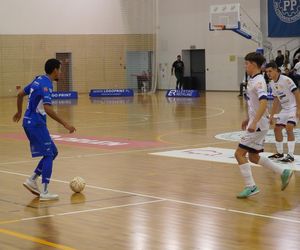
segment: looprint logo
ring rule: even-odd
[[[292,23],[297,22],[300,18],[300,0],[273,0],[273,4],[275,12],[279,19],[283,22],[288,23]]]

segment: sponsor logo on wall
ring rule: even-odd
[[[275,12],[277,16],[282,22],[287,23],[293,23],[298,21],[299,19],[300,21],[300,1],[298,0],[273,0],[273,4]]]
[[[300,37],[300,28],[299,30],[300,22],[300,0],[268,0],[268,37]]]

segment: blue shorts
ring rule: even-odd
[[[37,126],[33,127],[24,127],[24,130],[30,142],[30,146],[32,157],[48,156],[52,156],[55,157],[58,153],[58,151],[50,136],[49,132],[46,126]]]

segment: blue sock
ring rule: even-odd
[[[50,180],[52,173],[53,160],[53,156],[44,156],[43,159],[42,176],[42,183],[47,183],[47,185],[50,181]]]
[[[39,162],[34,172],[37,176],[40,176],[42,173],[43,164],[44,160],[44,156]]]
[[[43,191],[41,192],[46,193],[48,192],[48,183],[44,183],[42,184],[43,188]]]

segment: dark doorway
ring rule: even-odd
[[[193,89],[202,90],[202,91],[206,90],[206,77],[205,56],[205,50],[203,49],[194,49],[190,50],[183,50],[182,53],[183,60],[185,64],[185,68],[184,87],[186,89]]]
[[[57,85],[57,91],[71,91],[72,89],[72,71],[71,73],[72,65],[72,54],[70,53],[56,53],[56,59],[58,59],[61,63],[61,73],[60,78]]]

